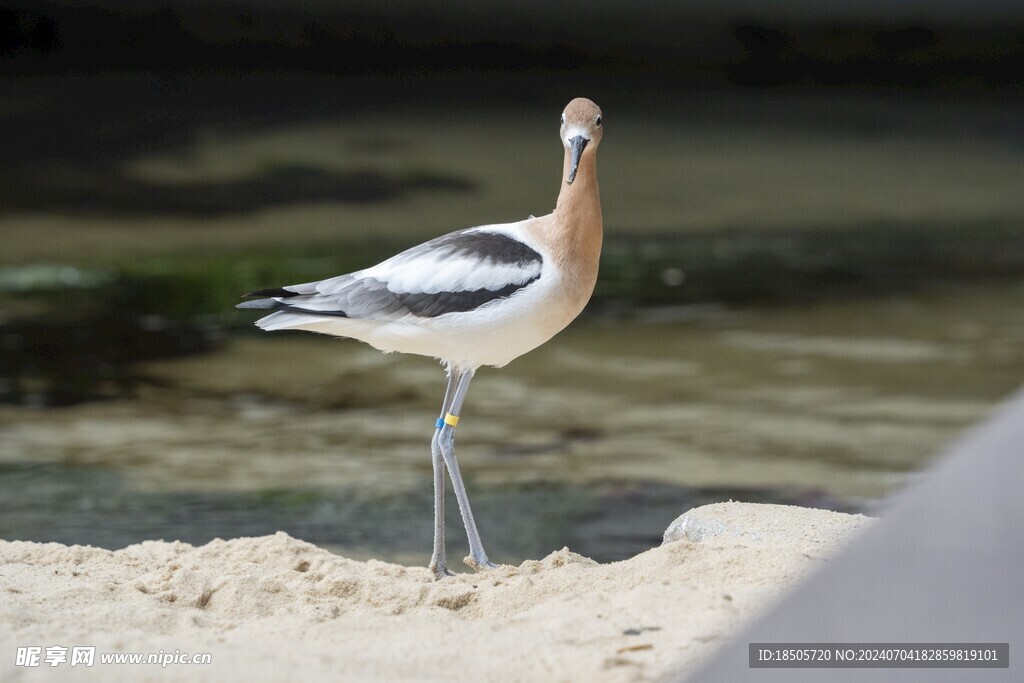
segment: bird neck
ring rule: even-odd
[[[574,182],[570,184],[566,182],[570,171],[571,163],[571,151],[566,149],[563,164],[562,183],[556,206],[556,211],[578,211],[582,209],[586,210],[596,207],[599,216],[600,210],[599,190],[597,181],[596,162],[596,152],[584,153],[580,160]]]
[[[555,234],[551,235],[555,246],[554,255],[568,271],[575,271],[588,298],[596,279],[603,235],[603,222],[596,168],[596,153],[584,154],[580,160],[574,182],[570,184],[565,182],[570,169],[571,156],[567,149],[564,162],[561,188],[553,215]]]

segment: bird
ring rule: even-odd
[[[431,443],[434,489],[434,546],[429,568],[436,580],[453,575],[446,563],[444,516],[446,473],[450,477],[469,543],[468,566],[477,571],[495,568],[484,550],[455,455],[454,438],[471,379],[481,366],[501,367],[548,341],[578,316],[590,299],[597,280],[603,235],[603,223],[595,156],[603,135],[602,110],[588,98],[572,99],[560,115],[560,137],[564,152],[560,190],[552,213],[511,223],[481,225],[444,234],[365,269],[319,281],[249,292],[237,308],[273,310],[254,324],[264,330],[304,330],[363,341],[381,351],[415,354],[438,359],[446,370],[447,386]]]

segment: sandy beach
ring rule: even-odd
[[[0,619],[4,657],[0,674],[4,681],[67,680],[199,681],[304,680],[447,680],[612,681],[659,680],[688,671],[827,560],[872,521],[868,517],[805,508],[728,502],[695,508],[671,524],[664,544],[619,563],[599,564],[564,547],[539,560],[434,582],[426,568],[347,559],[282,533],[258,538],[218,539],[198,548],[181,542],[149,541],[117,550],[16,541],[0,542]],[[96,646],[95,665],[14,666],[16,648],[31,646],[65,646]],[[211,653],[211,664],[103,664],[99,658],[104,652]]]

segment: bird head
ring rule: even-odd
[[[560,136],[564,146],[571,153],[569,173],[565,180],[566,184],[572,184],[575,179],[580,161],[584,154],[594,154],[602,136],[602,114],[600,108],[591,100],[584,98],[575,98],[567,105],[561,116]]]

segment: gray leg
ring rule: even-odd
[[[445,514],[444,507],[446,470],[442,453],[439,442],[441,428],[437,427],[432,438],[431,446],[434,482],[434,546],[429,568],[434,574],[436,580],[454,574],[447,569],[446,562],[445,535]],[[449,409],[455,387],[458,383],[462,374],[453,369],[449,378],[440,416],[442,420]]]
[[[454,452],[454,425],[444,424],[439,435],[438,440],[444,461],[449,473],[466,530],[470,549],[470,556],[463,561],[473,569],[479,570],[497,567],[488,558],[483,548]],[[460,414],[473,372],[468,370],[459,377],[450,405],[446,412],[456,416]]]

